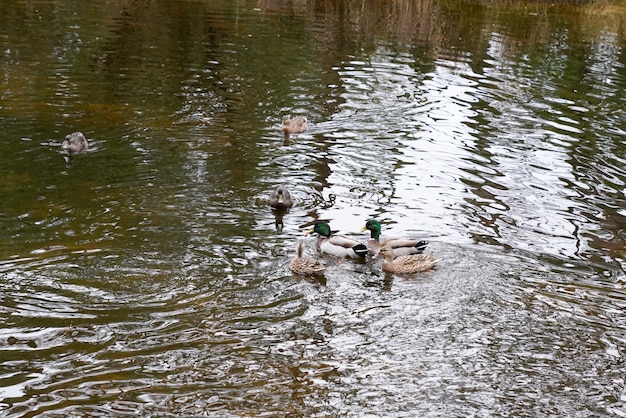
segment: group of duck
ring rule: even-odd
[[[356,258],[364,258],[368,255],[375,257],[383,257],[382,270],[390,273],[409,274],[429,270],[440,260],[423,252],[429,242],[422,240],[399,238],[391,238],[380,241],[381,225],[378,220],[370,219],[366,223],[361,232],[369,230],[371,234],[370,238],[365,244],[347,236],[336,234],[325,221],[317,221],[309,232],[318,234],[317,247],[321,253],[328,254],[343,259],[347,257]],[[304,239],[297,239],[296,254],[289,264],[289,269],[294,273],[302,275],[309,275],[320,274],[325,270],[325,266],[316,259],[304,256]],[[75,132],[66,136],[61,146],[62,150],[71,156],[89,150],[89,144],[82,132]],[[279,186],[269,194],[268,204],[276,210],[283,211],[290,209],[293,205],[293,201],[289,192],[285,186]],[[284,142],[289,143],[290,135],[301,133],[307,130],[307,118],[303,116],[292,117],[284,116],[281,130],[284,134]]]
[[[332,231],[328,223],[323,221],[317,221],[307,234],[314,233],[318,235],[317,248],[321,253],[331,255],[341,259],[350,258],[364,258],[369,255],[375,258],[383,257],[382,270],[389,273],[410,274],[429,270],[440,260],[429,254],[423,253],[428,244],[428,241],[405,238],[389,238],[381,241],[381,223],[375,219],[369,219],[366,223],[361,232],[370,231],[370,239],[363,243],[350,237],[339,235]],[[305,243],[303,239],[297,239],[296,254],[289,264],[289,268],[293,273],[301,275],[312,275],[324,273],[325,267],[319,260],[304,256]],[[283,211],[290,209],[293,205],[293,201],[287,188],[282,185],[271,191],[267,203],[276,210]],[[290,135],[304,132],[307,128],[307,117],[300,116],[294,117],[284,116],[281,130],[284,134],[285,142],[289,142]]]

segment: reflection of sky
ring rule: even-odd
[[[581,214],[585,210],[574,199],[580,194],[570,186],[577,183],[576,168],[572,166],[572,150],[586,133],[579,121],[582,115],[587,116],[587,103],[572,98],[564,99],[558,96],[559,80],[549,80],[520,64],[485,66],[483,75],[474,73],[469,62],[435,61],[435,68],[421,74],[410,57],[380,48],[370,62],[354,61],[337,68],[344,86],[344,113],[336,116],[358,118],[349,129],[352,137],[351,151],[333,150],[346,156],[338,159],[329,179],[333,193],[342,196],[351,195],[351,182],[369,181],[373,196],[381,192],[385,198],[363,201],[367,214],[352,207],[337,205],[327,212],[329,217],[340,219],[352,227],[351,218],[377,214],[398,226],[399,231],[412,230],[464,240],[470,237],[539,252],[572,256],[585,249],[581,237],[581,228],[590,221]],[[355,176],[354,161],[370,166],[379,176]],[[360,143],[364,150],[371,150],[372,140],[377,142],[378,155],[355,154],[354,143]],[[497,38],[489,52],[496,62],[504,62]],[[551,66],[566,65],[558,57]]]

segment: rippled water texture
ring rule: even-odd
[[[221,416],[548,417],[626,416],[626,248],[625,6],[611,3],[578,6],[529,4],[505,5],[431,1],[68,1],[6,1],[0,4],[0,369],[0,415],[9,417],[64,416]],[[298,278],[287,270],[297,240],[318,220],[365,242],[361,229],[369,217],[381,220],[384,236],[401,235],[429,240],[428,252],[442,259],[434,270],[407,277],[382,273],[380,260],[343,261],[317,254],[315,236],[306,236],[306,253],[327,265],[324,277]],[[296,205],[286,213],[272,212],[265,202],[270,190],[283,183],[290,189]],[[90,151],[70,158],[61,152],[61,140],[76,130],[90,138]],[[309,130],[285,141],[279,127],[284,114],[308,116]]]

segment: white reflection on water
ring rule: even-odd
[[[224,2],[227,12],[194,13],[204,2],[145,2],[117,17],[113,35],[92,32],[97,25],[66,25],[67,13],[53,13],[61,32],[71,32],[68,50],[48,25],[21,23],[31,30],[13,30],[18,41],[8,55],[28,61],[29,54],[17,55],[19,44],[38,56],[20,66],[6,66],[3,111],[19,119],[6,118],[8,156],[0,166],[10,260],[1,262],[0,313],[4,328],[0,332],[0,379],[6,399],[0,405],[9,415],[246,415],[343,416],[624,415],[624,231],[623,80],[617,37],[608,34],[593,45],[584,74],[569,69],[573,58],[558,32],[546,51],[530,49],[542,59],[509,51],[508,35],[494,32],[492,21],[475,32],[484,35],[484,57],[467,42],[423,54],[410,43],[374,40],[328,51],[297,17],[265,14],[237,2]],[[322,257],[328,268],[324,280],[310,282],[292,277],[286,268],[296,239],[317,219],[327,219],[335,229],[365,239],[360,230],[370,216],[382,219],[385,235],[411,235],[431,240],[428,250],[444,260],[433,271],[408,278],[382,274],[379,261],[348,262]],[[36,147],[74,123],[87,124],[100,146],[65,168],[51,147]],[[264,198],[272,186],[288,183],[297,201],[279,233]],[[283,113],[309,115],[311,128],[284,147],[278,125]],[[56,51],[53,76],[62,83],[22,83],[23,78],[46,72]],[[32,32],[54,45],[32,43]],[[46,105],[60,89],[63,99]],[[99,22],[90,5],[83,11]],[[14,145],[13,138],[34,138]]]
[[[345,145],[352,151],[333,151],[345,156],[331,171],[329,178],[333,191],[339,196],[348,194],[347,185],[364,181],[386,193],[385,203],[393,206],[393,219],[402,223],[402,218],[418,220],[425,233],[436,236],[442,220],[451,223],[450,238],[462,240],[467,232],[480,240],[489,238],[508,246],[569,257],[588,250],[580,234],[590,219],[580,214],[581,208],[573,200],[579,193],[567,186],[578,181],[570,147],[579,141],[579,122],[563,114],[573,102],[549,97],[537,98],[522,103],[510,75],[502,72],[502,66],[487,69],[484,76],[475,75],[467,63],[440,61],[433,72],[420,75],[402,59],[380,48],[368,63],[352,61],[344,65],[339,71],[345,90],[343,108],[359,117],[359,122],[349,126],[355,140]],[[358,178],[355,167],[366,159],[373,171],[390,180],[381,184]],[[324,212],[329,217],[347,221],[359,211],[335,208]],[[379,149],[377,155],[356,151],[360,146],[357,141]],[[366,199],[360,206],[370,207],[372,213],[386,210]],[[347,142],[351,135],[342,134]],[[458,217],[463,212],[466,221]]]

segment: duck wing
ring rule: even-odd
[[[435,264],[441,260],[436,258],[429,254],[415,254],[413,255],[401,256],[393,260],[393,266],[396,273],[414,273],[428,270],[435,266]]]
[[[341,258],[348,257],[363,257],[367,254],[368,250],[366,246],[358,241],[348,237],[340,235],[334,235],[319,242],[321,251]]]
[[[385,246],[389,246],[393,249],[394,257],[398,257],[406,255],[417,254],[421,254],[428,245],[428,241],[422,240],[411,239],[397,238],[391,238],[386,240],[379,244],[379,247]]]
[[[325,270],[325,266],[315,259],[299,257],[292,260],[289,265],[289,269],[293,272],[299,274],[312,274],[321,272]]]

